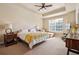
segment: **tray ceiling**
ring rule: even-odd
[[[52,4],[54,6],[50,7],[47,7],[45,11],[45,9],[41,9],[39,12],[39,8],[41,7],[37,7],[33,5],[41,5],[41,3],[24,3],[20,5],[26,6],[25,7],[30,9],[35,12],[40,13],[42,14],[56,9],[64,6],[64,4],[62,3],[46,3],[46,5]]]
[[[37,13],[39,13],[43,14],[57,9],[63,7],[67,8],[66,9],[65,11],[74,10],[76,7],[77,4],[79,7],[79,4],[75,3],[46,3],[46,5],[52,4],[54,6],[50,7],[47,7],[45,11],[45,9],[39,10],[41,11],[37,10],[41,7],[37,7],[33,5],[41,5],[41,3],[22,3],[21,5],[25,7],[26,8],[27,8]]]

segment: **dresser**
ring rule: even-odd
[[[73,52],[79,54],[79,36],[78,35],[76,36],[70,36],[70,35],[66,37],[66,41],[65,41],[67,49],[68,47],[67,54],[68,56],[69,54],[69,52]]]

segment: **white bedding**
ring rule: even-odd
[[[32,48],[35,44],[36,44],[46,40],[49,38],[49,35],[45,35],[45,36],[39,38],[39,40],[37,39],[38,40],[34,40],[29,44],[28,44],[31,50]],[[23,40],[25,40],[25,35],[31,33],[47,33],[45,32],[24,32],[26,31],[18,33],[18,37]],[[26,41],[26,43],[27,43],[27,42]]]

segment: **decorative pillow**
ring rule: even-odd
[[[23,32],[28,32],[28,29],[24,29],[24,30],[21,31]]]
[[[37,29],[34,28],[30,29],[30,32],[36,32],[36,30]]]

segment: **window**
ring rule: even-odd
[[[65,30],[63,29],[68,29],[66,30],[70,29],[70,24],[65,24],[63,20],[63,18],[60,18],[56,19],[52,20],[54,19],[50,20],[49,21],[49,31],[54,32],[52,31],[56,32],[59,32]]]

